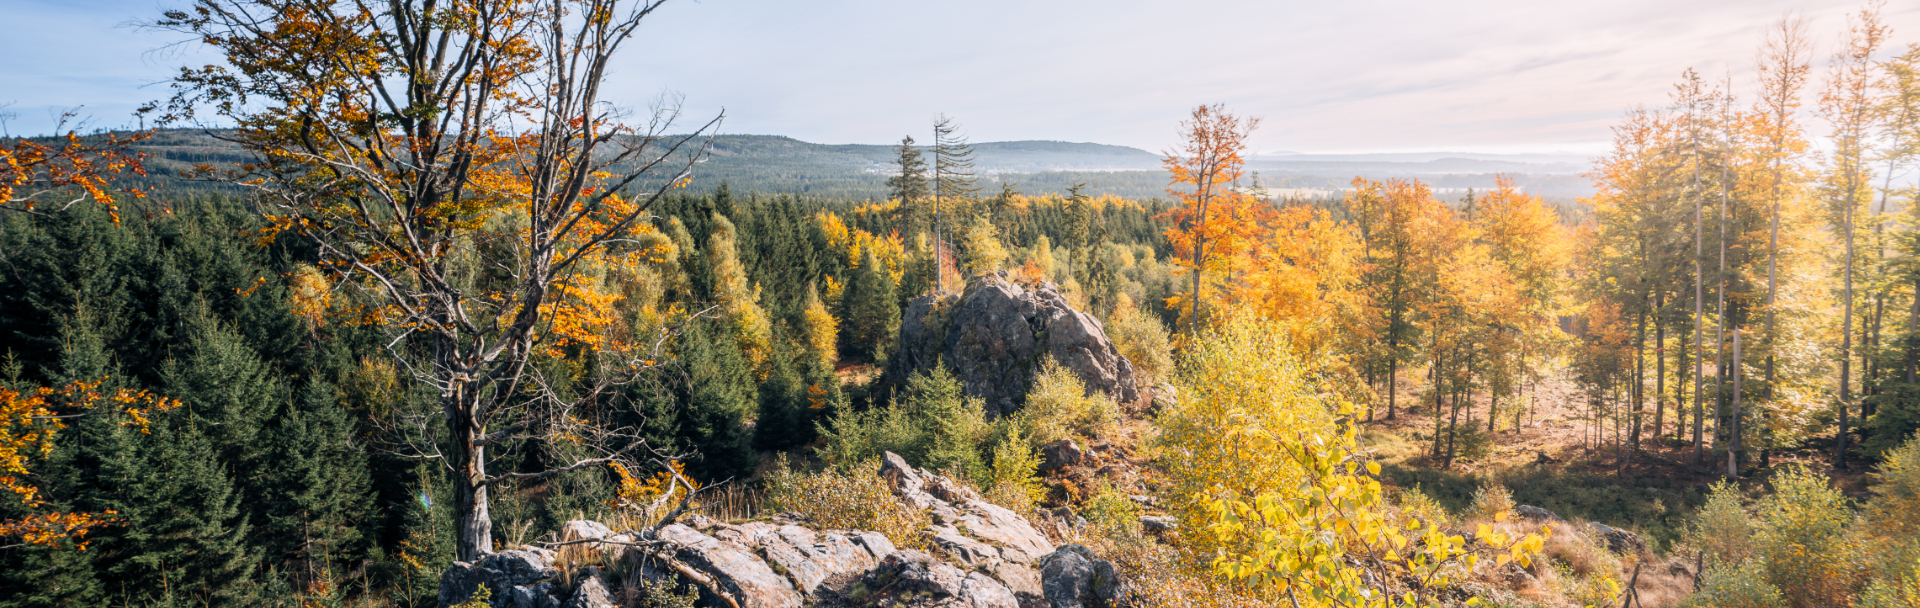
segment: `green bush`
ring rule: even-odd
[[[1709,567],[1704,574],[1699,591],[1681,605],[1686,608],[1786,608],[1788,604],[1780,590],[1768,582],[1763,565],[1756,561],[1743,564],[1721,563]]]
[[[1774,493],[1761,501],[1758,511],[1759,526],[1756,541],[1759,558],[1766,568],[1767,579],[1782,592],[1791,606],[1799,607],[1846,606],[1863,583],[1855,537],[1850,529],[1853,513],[1850,501],[1830,485],[1827,478],[1802,466],[1791,465],[1782,469],[1773,479]]]
[[[1102,392],[1089,392],[1077,374],[1048,357],[1042,361],[1038,374],[1029,390],[1024,408],[1011,418],[1035,448],[1080,434],[1098,436],[1110,433],[1121,416],[1116,403]]]
[[[1743,564],[1755,555],[1754,538],[1756,531],[1743,504],[1740,490],[1737,485],[1722,481],[1714,484],[1704,507],[1696,513],[1688,531],[1688,540],[1717,564]]]

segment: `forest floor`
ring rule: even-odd
[[[1640,451],[1625,463],[1627,431],[1613,420],[1594,417],[1586,394],[1564,370],[1520,391],[1519,398],[1500,404],[1499,420],[1486,456],[1470,459],[1455,458],[1450,469],[1464,473],[1537,465],[1584,474],[1663,479],[1671,482],[1702,487],[1725,478],[1725,451],[1706,450],[1705,462],[1697,463],[1690,428],[1676,428],[1682,422],[1670,406],[1660,418],[1665,434],[1656,435],[1651,429],[1657,413],[1651,405],[1644,413]],[[1420,404],[1420,384],[1420,369],[1403,375],[1398,387],[1399,415],[1390,420],[1382,418],[1366,424],[1372,434],[1392,437],[1379,455],[1403,464],[1442,469],[1445,462],[1431,455],[1436,428],[1432,403]],[[1843,471],[1832,467],[1829,438],[1769,453],[1769,465],[1773,467],[1796,463],[1829,473],[1838,487],[1853,495],[1865,492],[1866,467],[1855,466]],[[1484,430],[1489,398],[1476,394],[1472,407],[1461,410],[1461,426],[1471,422]],[[1755,484],[1758,462],[1741,462],[1742,485]],[[1714,431],[1710,422],[1703,430],[1710,444]],[[1523,408],[1516,427],[1513,407]]]

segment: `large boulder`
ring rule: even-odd
[[[1021,605],[1013,592],[1001,582],[979,572],[967,572],[915,550],[900,550],[886,557],[861,583],[870,592],[863,603],[874,605],[938,608],[1017,608]]]
[[[796,525],[779,525],[763,522],[752,522],[735,526],[718,526],[713,533],[714,538],[725,541],[733,541],[754,549],[777,570],[785,575],[805,597],[814,600],[831,581],[852,579],[876,567],[880,559],[896,550],[883,535],[870,532],[815,531]]]
[[[967,395],[982,399],[991,413],[1008,415],[1021,407],[1042,358],[1048,355],[1081,378],[1089,392],[1098,391],[1125,403],[1140,398],[1132,364],[1112,345],[1098,319],[1072,308],[1051,282],[1030,290],[1007,280],[1002,272],[977,277],[960,296],[927,294],[911,300],[902,320],[899,351],[892,356],[878,387],[883,399],[913,375],[943,364],[951,369]]]
[[[555,588],[549,581],[560,574],[553,566],[554,553],[545,549],[526,548],[489,554],[474,563],[456,562],[443,574],[438,596],[440,605],[449,606],[466,602],[481,585],[487,586],[490,596],[489,603],[492,608],[557,608],[561,601],[554,596]]]
[[[788,579],[777,572],[751,548],[736,542],[717,539],[681,524],[671,524],[657,530],[657,538],[675,546],[674,559],[705,576],[743,608],[798,608],[804,604],[803,596]],[[643,557],[641,561],[642,575],[648,578],[669,578],[676,574],[659,568]],[[715,598],[706,598],[709,604],[716,604]]]
[[[1110,608],[1119,604],[1124,591],[1115,568],[1111,562],[1099,558],[1085,546],[1076,543],[1062,546],[1055,552],[1044,557],[1041,578],[1046,604],[1050,608]]]

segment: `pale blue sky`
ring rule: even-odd
[[[1611,125],[1633,104],[1659,105],[1679,73],[1690,65],[1713,77],[1730,72],[1745,94],[1762,30],[1790,9],[1809,17],[1823,62],[1858,2],[1758,0],[1551,2],[1541,0],[1280,2],[1097,0],[927,2],[920,0],[675,0],[657,13],[620,59],[610,88],[615,102],[642,108],[662,91],[684,95],[690,119],[727,108],[725,132],[786,135],[818,143],[890,143],[909,133],[923,140],[932,116],[943,112],[957,119],[975,141],[1047,139],[1128,145],[1158,151],[1173,142],[1177,121],[1196,104],[1218,102],[1265,121],[1253,140],[1256,150],[1330,152],[1449,150],[1492,152],[1599,151]],[[96,126],[125,126],[135,105],[167,94],[160,82],[180,66],[213,59],[195,49],[155,52],[176,38],[124,26],[181,3],[168,0],[44,1],[0,0],[0,103],[12,101],[11,133],[45,133],[56,109],[83,105]],[[1920,41],[1920,2],[1899,2],[1884,9],[1898,45]]]

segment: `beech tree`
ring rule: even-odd
[[[438,411],[394,421],[410,456],[440,462],[454,477],[459,560],[473,560],[493,549],[488,489],[505,481],[529,482],[646,453],[636,430],[588,424],[577,410],[595,403],[611,379],[657,365],[660,340],[612,335],[610,306],[621,297],[601,279],[657,255],[628,236],[651,229],[643,221],[651,204],[686,181],[718,116],[686,137],[662,137],[679,113],[669,104],[655,109],[644,127],[629,126],[601,90],[610,60],[663,0],[481,0],[476,2],[360,5],[256,0],[198,0],[185,10],[168,11],[154,25],[193,36],[223,55],[227,64],[181,69],[169,99],[146,107],[165,124],[186,122],[208,109],[237,125],[230,138],[257,158],[222,177],[252,192],[271,226],[267,234],[290,233],[314,243],[332,280],[360,300],[359,315],[394,332],[389,349],[411,377],[438,395]],[[561,437],[590,446],[597,455],[533,471],[490,472],[489,453]],[[599,382],[556,391],[531,360],[568,348],[593,348]]]
[[[1873,103],[1871,85],[1875,63],[1873,58],[1889,32],[1880,21],[1877,7],[1869,7],[1852,20],[1841,50],[1835,54],[1831,73],[1820,98],[1820,114],[1834,126],[1831,136],[1835,150],[1830,156],[1823,190],[1832,210],[1832,222],[1843,243],[1841,341],[1839,352],[1838,423],[1834,456],[1837,466],[1844,468],[1850,425],[1849,416],[1852,400],[1854,303],[1856,270],[1855,240],[1858,209],[1871,200],[1871,172],[1866,156],[1873,119]]]
[[[1182,200],[1182,205],[1169,211],[1169,216],[1177,225],[1167,231],[1178,252],[1186,254],[1184,264],[1191,275],[1191,292],[1189,296],[1190,334],[1199,335],[1203,279],[1209,257],[1208,245],[1223,235],[1225,227],[1208,221],[1223,207],[1244,207],[1246,196],[1230,188],[1245,173],[1242,156],[1247,138],[1260,121],[1256,118],[1240,118],[1226,112],[1223,104],[1196,107],[1189,119],[1181,122],[1182,147],[1167,152],[1163,164],[1172,175],[1169,192]]]

